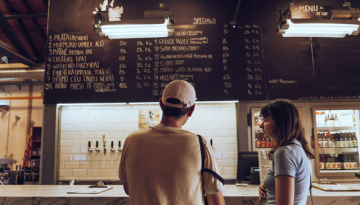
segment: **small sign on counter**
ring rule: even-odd
[[[263,181],[266,174],[269,168],[270,170],[272,163],[272,161],[268,159],[267,154],[268,154],[268,150],[264,150],[266,149],[262,150],[258,150],[258,155],[259,167],[259,171],[260,183],[263,184]]]

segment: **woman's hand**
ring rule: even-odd
[[[259,187],[259,200],[261,200],[266,197],[266,186],[265,188],[264,184],[261,184]]]

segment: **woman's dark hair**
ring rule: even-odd
[[[285,146],[295,139],[300,142],[308,158],[313,159],[315,158],[315,155],[312,153],[304,134],[304,130],[302,126],[298,110],[289,100],[279,99],[272,102],[261,109],[261,117],[265,118],[271,115],[273,120],[275,121],[275,125],[273,131],[276,137],[276,141],[274,146],[268,154],[269,159],[271,159],[275,151],[278,147]]]
[[[174,117],[175,119],[179,119],[190,111],[191,107],[187,108],[175,108],[167,106],[163,104],[162,111],[163,109],[163,115],[169,117]],[[166,102],[174,104],[182,104],[181,101],[175,98],[168,98],[166,101]]]

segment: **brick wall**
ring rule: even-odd
[[[138,111],[144,109],[159,109],[158,104],[148,104],[142,105],[137,104],[135,105],[102,105],[90,106],[86,105],[78,106],[62,106],[60,114],[60,180],[66,180],[73,179],[85,181],[88,180],[118,180],[118,168],[121,152],[117,151],[119,139],[123,143],[127,135],[134,131],[138,130]],[[183,127],[185,129],[213,140],[216,160],[220,168],[222,176],[227,179],[235,179],[237,168],[237,144],[236,121],[236,114],[235,103],[198,103],[193,115]],[[96,147],[94,142],[98,139],[101,152],[97,153],[94,150],[91,154],[87,150],[87,144],[90,139],[92,142],[92,148]],[[102,139],[102,135],[106,135],[107,145],[107,155],[104,155]],[[115,153],[110,153],[110,141],[114,141]]]

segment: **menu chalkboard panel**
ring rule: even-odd
[[[95,19],[93,12],[112,1],[102,0],[70,1],[51,0],[49,8],[49,22],[47,48],[44,104],[61,103],[142,102],[158,101],[165,86],[170,82],[177,79],[187,80],[194,85],[199,101],[238,100],[269,100],[277,98],[302,99],[358,98],[360,87],[360,74],[357,70],[360,60],[359,49],[360,37],[355,35],[342,38],[286,38],[276,32],[278,20],[277,11],[289,5],[289,0],[242,0],[236,19],[237,25],[230,24],[234,19],[238,0],[230,0],[225,3],[215,0],[189,0],[183,1],[169,0],[160,2],[148,1],[114,0],[113,7],[121,10],[121,20],[144,19],[144,11],[165,9],[175,10],[175,32],[166,38],[109,39],[108,37],[100,37],[94,30]],[[325,8],[318,15],[323,15],[326,9],[343,9],[343,0],[328,0],[314,3],[310,1],[295,1],[294,7],[299,14],[313,15],[316,9]],[[360,6],[360,2],[350,1],[353,8]]]
[[[173,9],[175,13],[175,32],[166,38],[113,39],[98,36],[93,27],[95,20],[92,12],[102,4],[111,2],[100,0],[78,1],[68,1],[52,0],[50,6],[48,49],[45,83],[45,103],[125,102],[141,102],[158,101],[166,85],[173,80],[180,79],[186,80],[194,85],[197,92],[198,100],[232,100],[265,99],[265,81],[263,65],[261,30],[260,26],[254,22],[241,22],[234,27],[229,24],[233,19],[235,14],[237,1],[229,1],[226,5],[214,0],[210,1],[201,0],[193,1],[164,1],[161,9],[158,3],[149,1],[135,4],[130,1],[114,1],[114,8],[118,7],[123,9],[121,16],[122,20],[144,19],[143,13],[147,10]]]

